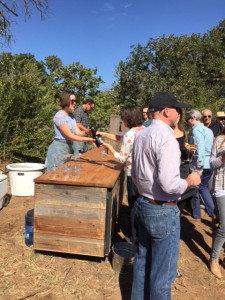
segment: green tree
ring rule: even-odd
[[[110,119],[111,115],[116,115],[120,114],[120,103],[119,103],[117,95],[112,91],[104,91],[106,92],[101,92],[96,95],[93,99],[95,102],[95,106],[94,110],[90,113],[90,124],[97,130],[104,131],[108,131],[109,129]]]
[[[95,76],[97,69],[92,70],[86,68],[78,63],[73,63],[68,66],[63,66],[61,60],[55,56],[51,56],[47,57],[45,62],[37,61],[33,54],[25,54],[13,55],[10,53],[2,53],[0,56],[0,117],[1,121],[0,134],[0,157],[3,159],[20,160],[24,161],[38,159],[43,161],[46,155],[46,150],[51,142],[54,135],[52,120],[55,113],[59,108],[58,104],[59,94],[62,90],[69,89],[75,91],[78,98],[82,102],[86,97],[91,96],[96,97],[98,93],[98,86],[102,82],[101,78]]]
[[[52,99],[52,93],[48,81],[48,77],[43,62],[37,62],[32,54],[21,54],[12,56],[10,53],[3,53],[0,57],[0,117],[1,121],[0,136],[0,154],[3,159],[8,158],[13,159],[37,157],[42,158],[45,156],[45,149],[52,135],[49,129],[51,124],[52,116],[56,108]]]
[[[91,69],[85,67],[78,62],[75,62],[67,66],[63,65],[60,59],[55,56],[49,56],[45,58],[45,64],[49,72],[50,77],[52,81],[52,84],[56,90],[56,94],[63,90],[73,90],[76,94],[78,100],[78,104],[82,103],[86,97],[91,96],[95,96],[99,92],[98,89],[100,83],[104,83],[100,76],[96,77],[97,72],[97,68]]]
[[[146,105],[154,94],[159,91],[168,90],[174,93],[180,100],[188,102],[191,107],[202,109],[207,106],[211,107],[213,111],[220,109],[224,102],[225,84],[225,19],[219,23],[219,24],[210,31],[202,35],[198,34],[192,34],[191,36],[183,35],[176,37],[174,35],[164,36],[154,39],[150,38],[146,46],[137,45],[131,47],[132,51],[126,61],[120,62],[116,71],[116,75],[118,79],[118,84],[114,87],[121,102],[132,102],[140,106]]]

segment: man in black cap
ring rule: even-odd
[[[150,102],[149,107],[149,111],[153,113],[153,120],[151,125],[138,134],[134,142],[133,151],[132,177],[138,189],[140,195],[135,204],[135,215],[138,226],[138,246],[135,258],[132,293],[131,300],[148,299],[154,300],[163,299],[170,299],[171,295],[171,285],[176,277],[179,248],[180,224],[179,210],[177,204],[182,194],[188,189],[196,186],[200,184],[200,175],[197,173],[192,173],[185,179],[181,179],[179,170],[180,162],[180,152],[178,143],[174,137],[172,128],[177,122],[179,115],[179,109],[187,107],[187,104],[179,103],[171,93],[165,92],[161,92],[156,94]]]

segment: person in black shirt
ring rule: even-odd
[[[188,137],[187,139],[187,134],[182,124],[182,111],[180,108],[179,113],[179,118],[177,123],[173,129],[174,129],[174,136],[178,142],[181,153],[180,175],[181,178],[186,179],[190,173],[189,161],[188,160],[190,155],[191,155],[189,151],[185,147],[185,143],[187,143]],[[190,207],[193,209],[195,205],[197,188],[188,191],[181,195],[181,199],[178,203],[178,207],[180,210],[181,215],[183,211],[186,208]]]
[[[202,117],[204,125],[212,130],[214,137],[214,138],[218,136],[220,133],[223,127],[219,122],[212,121],[212,114],[211,110],[207,109],[204,109],[202,112]]]

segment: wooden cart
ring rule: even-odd
[[[104,160],[100,155],[100,149],[96,148],[82,155],[80,163],[81,167],[80,176],[79,180],[70,177],[65,179],[61,169],[67,164],[74,166],[79,163],[75,161],[68,162],[61,166],[57,172],[57,178],[53,179],[50,171],[35,179],[34,233],[34,249],[50,251],[103,257],[108,255],[110,251],[111,241],[120,206],[124,192],[124,166],[116,160],[113,155],[108,154]]]

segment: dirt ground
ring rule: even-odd
[[[5,300],[34,299],[59,300],[63,299],[70,300],[74,299],[97,300],[109,299],[110,300],[129,300],[130,296],[132,279],[132,272],[127,275],[121,275],[114,273],[111,265],[110,258],[105,260],[91,257],[45,252],[34,251],[31,247],[26,246],[24,240],[24,221],[26,212],[34,206],[34,197],[18,197],[12,196],[9,205],[0,211],[1,224],[0,229],[0,299]],[[184,300],[197,299],[208,300],[225,299],[225,274],[225,270],[222,271],[224,279],[220,280],[216,279],[208,270],[207,262],[209,258],[212,236],[212,232],[210,220],[204,211],[202,211],[202,223],[196,224],[193,222],[189,211],[185,211],[181,218],[181,232],[179,266],[179,270],[182,274],[182,278],[176,279],[172,287],[172,299],[177,300]],[[115,241],[121,240],[123,234],[119,229],[119,224],[114,237]],[[0,168],[4,170],[4,163],[1,163]],[[121,210],[126,212],[126,206],[124,205]]]

